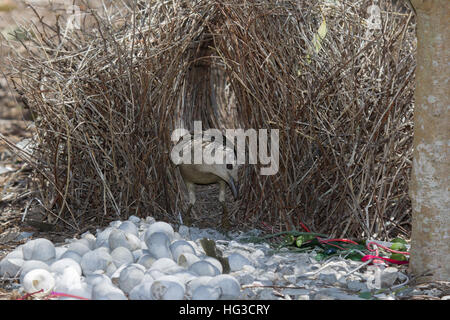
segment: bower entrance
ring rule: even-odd
[[[178,117],[175,117],[175,128],[184,128],[192,132],[194,128],[194,121],[201,121],[203,131],[212,128],[218,129],[224,133],[227,128],[232,129],[240,127],[239,116],[236,107],[236,100],[226,70],[226,65],[217,55],[213,36],[217,31],[212,30],[212,25],[208,24],[204,30],[186,51],[188,62],[185,77],[185,85],[183,85],[182,102],[178,107]],[[221,220],[222,208],[218,200],[219,190],[218,184],[211,185],[196,185],[196,202],[191,212],[192,221],[195,226],[202,227],[216,227]],[[181,188],[180,198],[182,203],[175,210],[182,214],[186,212],[188,199],[186,188],[177,170],[176,177]],[[238,210],[240,204],[234,201],[231,192],[227,187],[226,204],[232,218]]]

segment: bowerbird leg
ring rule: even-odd
[[[228,215],[228,211],[227,207],[225,203],[225,199],[226,185],[225,181],[220,181],[219,184],[219,202],[221,203],[223,211],[222,218],[222,227],[224,230],[228,230],[230,229],[230,225]]]
[[[183,217],[183,222],[186,226],[190,226],[192,224],[191,213],[193,207],[196,201],[195,189],[195,185],[192,183],[187,182],[186,185],[188,190],[189,198],[189,205],[187,210],[184,216]]]

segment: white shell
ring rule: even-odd
[[[220,298],[223,299],[235,299],[239,297],[240,291],[240,285],[238,281],[232,276],[227,274],[224,274],[216,276],[208,282],[208,285],[215,287],[220,287],[222,293]]]
[[[55,247],[52,242],[47,239],[43,238],[39,238],[27,242],[22,248],[24,260],[31,260],[48,261],[55,258],[56,254]]]
[[[97,236],[95,246],[97,248],[104,247],[109,247],[108,240],[111,233],[114,228],[110,227],[108,227],[102,231],[97,233]]]
[[[216,259],[212,257],[206,256],[208,257],[204,257],[203,261],[204,260],[210,263],[216,267],[219,271],[219,273],[221,273],[223,272],[223,268],[222,265],[219,260]]]
[[[180,300],[184,298],[185,290],[185,285],[177,278],[174,276],[168,275],[159,278],[153,281],[151,288],[152,298],[156,300]]]
[[[229,255],[228,258],[230,269],[231,272],[236,271],[242,270],[243,269],[245,265],[252,265],[251,261],[241,254],[239,253],[233,253]]]
[[[172,254],[169,248],[169,244],[170,242],[169,238],[166,233],[162,232],[156,232],[149,235],[149,236],[145,238],[145,242],[148,248],[149,253],[157,259],[162,258],[168,258],[172,259]]]
[[[22,250],[15,250],[4,257],[0,262],[0,276],[10,277],[14,277],[19,274],[21,268],[24,263]]]
[[[118,247],[124,247],[132,251],[139,249],[140,249],[140,242],[139,238],[135,235],[131,233],[129,233],[119,229],[113,229],[110,234],[108,240],[108,242],[110,250],[113,250]]]
[[[157,259],[152,265],[150,269],[151,270],[155,270],[155,269],[160,271],[165,272],[169,269],[177,265],[172,259],[166,258],[159,258],[161,259]]]
[[[188,271],[183,268],[181,268],[181,270],[170,274],[176,277],[182,282],[185,284],[199,276],[190,271]]]
[[[163,276],[165,276],[167,275],[163,272],[157,269],[150,269],[148,270],[147,270],[144,276],[144,278],[146,277],[150,277],[154,280],[158,279]]]
[[[196,288],[192,294],[192,300],[218,300],[221,294],[221,289],[219,288],[206,285],[201,285]]]
[[[96,272],[89,275],[85,278],[87,283],[92,287],[103,282],[105,282],[108,284],[112,285],[112,282],[110,278],[104,274]]]
[[[179,265],[185,268],[189,268],[192,264],[200,260],[201,259],[194,254],[187,252],[183,252],[185,253],[180,254],[177,261],[178,265]]]
[[[135,225],[140,224],[138,223],[142,220],[139,217],[132,215],[130,217],[129,215],[128,221],[130,221],[134,223]]]
[[[151,289],[153,282],[153,280],[149,280],[151,281],[146,281],[136,286],[130,291],[129,295],[129,299],[132,300],[153,300],[152,296]]]
[[[66,267],[63,272],[63,273],[56,277],[56,285],[54,291],[74,295],[88,299],[90,299],[92,294],[92,287],[82,280],[79,272],[82,272],[71,266]],[[61,297],[58,299],[75,299],[73,298],[67,298]]]
[[[130,233],[136,236],[138,236],[138,229],[134,223],[130,221],[125,221],[120,224],[119,229],[124,231],[128,233]]]
[[[44,262],[37,260],[27,260],[29,261],[24,261],[24,262],[21,268],[20,275],[20,282],[23,283],[24,278],[27,273],[33,270],[38,269],[43,269],[47,271],[50,271],[50,267]]]
[[[23,283],[24,290],[28,293],[36,293],[34,296],[39,297],[47,295],[52,291],[55,286],[55,280],[51,273],[46,270],[42,269],[34,269],[26,274],[24,278]],[[35,292],[42,290],[39,294]]]
[[[127,300],[127,299],[124,293],[118,288],[106,282],[102,281],[94,286],[92,290],[92,299],[97,300]]]
[[[77,253],[81,256],[90,251],[89,244],[87,240],[84,240],[87,242],[80,240],[78,241],[77,241],[70,243],[67,249],[68,251],[72,251]]]
[[[156,232],[161,232],[165,233],[168,237],[170,242],[173,240],[174,236],[174,231],[171,225],[165,222],[156,222],[152,224],[151,224],[145,233],[144,239],[146,240],[150,235]]]
[[[124,247],[117,247],[111,252],[111,256],[116,267],[120,267],[121,265],[133,263],[134,261],[134,257],[131,251],[128,249]]]
[[[138,259],[137,263],[141,264],[142,265],[147,269],[151,267],[156,260],[154,257],[148,254],[144,254]]]
[[[72,251],[66,250],[60,257],[60,259],[69,258],[75,261],[80,264],[81,262],[82,256],[81,256],[77,253]]]
[[[119,282],[119,286],[125,293],[129,293],[134,287],[141,283],[141,282],[144,277],[145,269],[142,265],[136,264],[132,264],[124,268],[120,273]]]
[[[186,290],[188,293],[188,294],[192,295],[196,288],[202,285],[208,285],[209,281],[214,278],[210,276],[200,276],[191,280],[186,283]]]
[[[84,239],[87,240],[88,244],[88,247],[91,249],[89,250],[94,250],[96,247],[96,237],[88,231],[81,235],[83,240]]]
[[[50,267],[50,271],[54,273],[60,274],[64,274],[65,269],[70,267],[74,269],[78,274],[80,277],[82,273],[80,264],[75,261],[75,260],[68,258],[64,258],[54,262]]]
[[[171,251],[174,261],[178,261],[179,256],[183,253],[190,253],[195,254],[195,250],[194,249],[190,243],[184,240],[177,240],[173,242],[172,242],[169,247]]]
[[[88,275],[92,273],[97,270],[107,271],[106,270],[110,264],[113,264],[111,255],[101,248],[99,248],[92,251],[87,252],[82,258],[80,264],[82,268],[84,275]]]
[[[215,276],[220,274],[220,273],[219,269],[208,261],[204,260],[201,260],[194,263],[190,266],[188,270],[193,272],[199,275],[200,276]]]

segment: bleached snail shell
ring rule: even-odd
[[[90,249],[90,250],[94,250],[96,247],[96,237],[88,231],[81,235],[82,239],[80,240],[87,240],[87,244]]]
[[[78,274],[80,277],[82,273],[82,272],[80,264],[75,261],[75,260],[68,258],[64,258],[53,262],[50,266],[50,271],[54,273],[61,274],[63,274],[65,269],[70,267],[74,269]]]
[[[220,274],[223,272],[223,268],[222,265],[219,260],[216,259],[212,257],[207,256],[202,259],[210,263],[216,267],[219,271],[219,275]]]
[[[119,268],[126,265],[122,265],[121,267],[117,267],[114,263],[113,261],[109,263],[108,262],[105,272],[105,274],[111,278],[112,278],[114,274],[116,274]]]
[[[80,275],[79,270],[77,270],[71,266],[65,268],[62,274],[57,275],[56,280],[56,285],[53,291],[61,292],[81,297],[88,299],[90,299],[92,295],[92,287],[82,279]],[[76,298],[65,298],[58,298],[63,300],[72,299]]]
[[[22,283],[25,291],[28,293],[35,293],[35,297],[38,297],[48,295],[52,291],[55,286],[55,280],[51,273],[46,270],[42,269],[35,269],[28,272],[25,276]],[[41,289],[43,291],[38,293]]]
[[[108,227],[102,231],[98,232],[97,234],[95,246],[97,248],[103,247],[107,247],[109,246],[108,239],[109,241],[109,237],[114,228],[110,227]]]
[[[60,257],[60,259],[69,258],[75,261],[80,264],[81,262],[82,256],[81,256],[77,253],[73,251],[67,250],[67,251],[63,253]]]
[[[29,261],[24,261],[20,273],[20,282],[23,283],[24,278],[27,273],[33,270],[38,269],[43,269],[47,271],[50,271],[50,267],[45,262],[37,260],[27,260]]]
[[[37,239],[31,240],[24,244],[22,249],[24,260],[37,260],[46,262],[51,260],[55,258],[56,254],[55,247],[53,243],[47,239],[43,238],[39,238]]]
[[[174,276],[168,275],[159,278],[153,281],[151,288],[152,298],[156,300],[180,300],[184,298],[185,290],[185,285],[177,278]]]
[[[155,232],[146,237],[145,240],[149,253],[157,259],[164,258],[168,258],[172,259],[172,254],[169,248],[170,240],[166,233],[162,232]]]
[[[242,270],[246,264],[251,266],[252,264],[250,260],[241,254],[236,252],[231,254],[227,257],[229,262],[230,270],[231,272],[236,271]]]
[[[198,286],[204,285],[206,286],[213,277],[209,276],[197,276],[197,277],[191,280],[186,283],[186,291],[188,295],[192,296],[192,294]]]
[[[142,265],[136,264],[132,264],[124,268],[120,273],[119,282],[119,286],[125,293],[129,293],[134,287],[141,283],[141,282],[144,277],[145,269]]]
[[[68,251],[66,247],[60,246],[59,247],[55,247],[55,261],[61,259],[62,255],[66,252]]]
[[[221,295],[221,289],[219,288],[207,285],[200,285],[193,291],[191,299],[194,300],[218,300]]]
[[[174,261],[178,261],[179,256],[183,253],[190,253],[195,254],[195,251],[192,245],[188,242],[184,240],[176,240],[171,243],[169,247],[171,251]]]
[[[106,270],[110,264],[114,264],[111,255],[105,250],[99,248],[92,251],[87,252],[82,258],[80,263],[84,275],[88,275],[92,273],[97,270],[107,271]]]
[[[193,272],[199,275],[200,276],[215,276],[220,274],[220,273],[219,269],[210,262],[205,260],[201,260],[194,263],[190,266],[188,270]]]
[[[180,267],[180,270],[170,274],[178,278],[181,282],[185,284],[197,277],[199,276],[193,272],[183,269],[185,268]]]
[[[192,264],[201,260],[199,257],[194,254],[187,252],[185,252],[180,254],[177,261],[178,265],[179,265],[185,268],[189,268]]]
[[[133,288],[130,292],[129,295],[129,299],[132,300],[153,300],[152,296],[151,289],[153,282],[153,280],[149,280],[151,281],[146,281],[141,283]]]
[[[158,232],[162,232],[167,234],[170,243],[173,240],[174,236],[174,231],[171,225],[165,222],[161,222],[156,222],[150,225],[146,231],[145,234],[144,239],[147,241],[146,239],[152,234]]]
[[[21,249],[19,250],[15,250],[10,253],[3,258],[0,262],[0,276],[11,277],[13,277],[19,274],[20,270],[22,267],[24,262],[22,250]]]
[[[24,264],[24,260],[19,258],[4,258],[0,263],[0,276],[9,277],[14,277],[19,274],[20,270]]]
[[[132,251],[133,259],[135,261],[139,260],[139,258],[145,254],[148,254],[148,250],[146,249],[139,249]],[[141,244],[142,246],[142,241]]]
[[[140,248],[140,242],[139,238],[135,235],[131,233],[129,233],[119,229],[113,229],[110,234],[108,239],[108,243],[110,250],[113,250],[118,247],[124,247],[132,251],[136,250]]]
[[[130,215],[132,216],[129,216],[128,221],[129,221],[135,224],[136,225],[138,225],[140,223],[141,219],[138,217],[134,215]]]
[[[126,264],[130,264],[134,262],[134,257],[131,251],[128,249],[124,247],[117,247],[111,252],[111,256],[116,267],[120,267],[122,265]]]
[[[113,285],[103,281],[93,286],[92,293],[92,299],[97,300],[128,300],[123,292],[123,291]]]
[[[156,260],[152,255],[148,254],[144,254],[138,259],[137,263],[141,264],[142,265],[147,269],[151,267]]]
[[[118,228],[120,228],[119,229],[132,234],[136,236],[138,236],[138,229],[134,223],[130,221],[125,221],[123,222],[122,222]]]
[[[88,284],[93,287],[98,284],[105,282],[108,284],[112,285],[112,282],[110,278],[103,273],[95,272],[91,274],[86,276],[85,279]]]
[[[166,272],[171,269],[178,266],[172,259],[166,258],[162,258],[158,259],[154,262],[153,263],[149,270],[158,270],[165,273]]]
[[[67,248],[68,251],[72,251],[77,253],[81,256],[90,251],[90,249],[86,239],[86,242],[79,240],[80,241],[75,241],[69,244]]]
[[[145,273],[144,278],[146,277],[150,277],[154,280],[158,279],[163,276],[166,276],[167,274],[163,272],[158,269],[154,269],[150,268]]]
[[[226,274],[221,274],[223,275],[218,275],[214,277],[208,283],[208,285],[215,287],[219,287],[221,289],[222,293],[220,299],[235,299],[239,296],[240,292],[240,285],[238,281],[233,276]]]

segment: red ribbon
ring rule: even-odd
[[[406,264],[410,263],[408,261],[404,261],[387,258],[382,257],[374,255],[367,255],[360,259],[364,262],[365,262],[372,259],[380,259],[389,262],[389,263],[403,265],[401,264]]]

